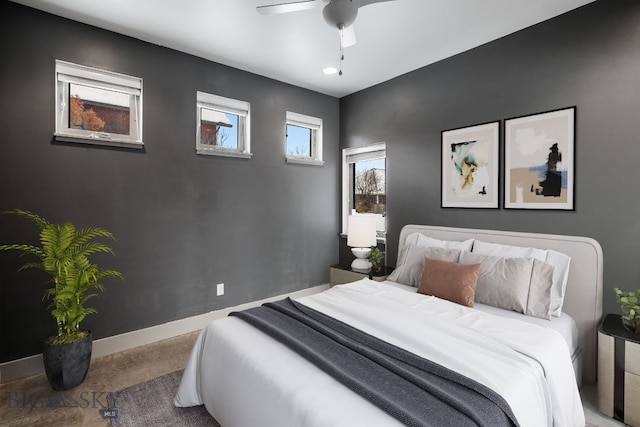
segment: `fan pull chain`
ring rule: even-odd
[[[339,32],[340,34],[340,52],[339,67],[339,71],[338,75],[340,76],[343,74],[342,69],[342,63],[344,59],[343,48],[343,27],[341,27]]]

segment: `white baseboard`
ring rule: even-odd
[[[162,324],[110,337],[94,340],[92,350],[92,359],[173,337],[200,330],[213,320],[225,317],[232,311],[237,311],[257,306],[267,302],[277,301],[286,297],[299,298],[317,293],[328,289],[329,285],[325,284],[310,288],[253,302],[248,303]],[[6,362],[0,364],[0,384],[6,383],[29,376],[44,373],[42,354],[39,354]]]

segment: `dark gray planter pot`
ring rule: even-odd
[[[53,389],[59,391],[68,390],[82,383],[85,378],[89,368],[91,358],[92,346],[92,335],[90,331],[88,336],[80,340],[70,344],[56,345],[50,345],[45,340],[43,351],[43,357],[44,365],[48,381]]]

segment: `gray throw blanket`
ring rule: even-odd
[[[519,425],[506,401],[494,391],[475,381],[435,363],[374,337],[333,318],[287,298],[277,302],[230,314],[240,318],[289,347],[346,386],[406,425],[439,427],[448,426],[484,426],[491,427]]]

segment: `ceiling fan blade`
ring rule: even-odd
[[[370,4],[383,2],[392,1],[396,1],[394,0],[360,0],[360,7],[362,7]]]
[[[300,11],[321,7],[325,4],[325,0],[310,0],[288,1],[258,0],[258,5],[256,9],[260,14],[266,15],[286,13]]]
[[[352,23],[352,25],[341,30],[342,32],[341,38],[342,46],[343,48],[352,46],[356,44],[357,42],[354,25]]]

